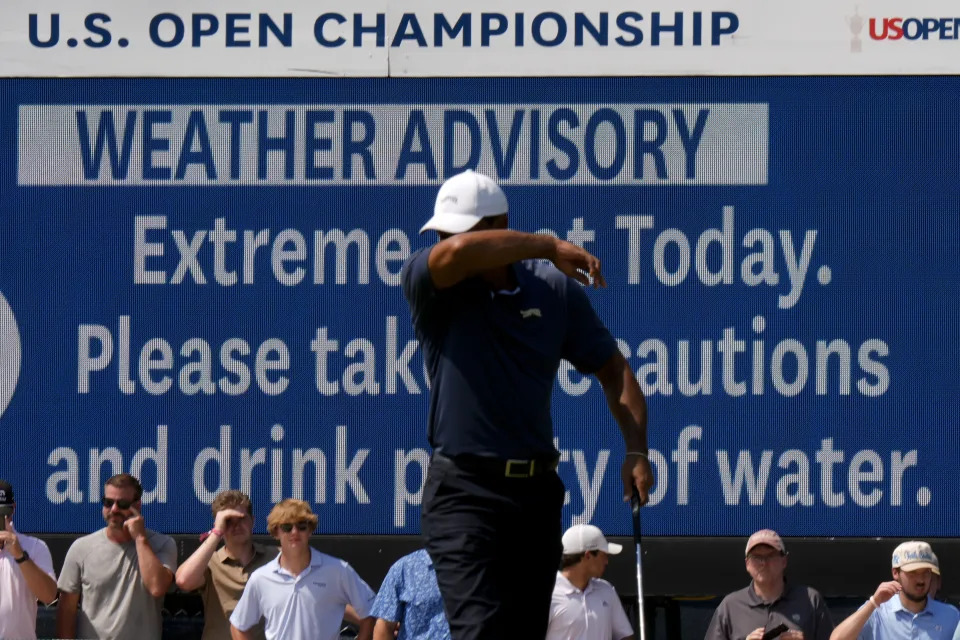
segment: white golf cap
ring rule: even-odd
[[[579,524],[571,527],[562,535],[563,555],[570,555],[591,551],[601,551],[611,554],[619,554],[622,550],[622,545],[608,542],[598,527],[587,524]]]
[[[441,186],[437,195],[433,216],[423,226],[420,231],[434,230],[453,234],[465,232],[477,224],[482,218],[501,215],[509,212],[506,196],[494,180],[487,176],[469,169],[446,180]]]

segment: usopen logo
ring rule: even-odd
[[[910,41],[925,40],[957,40],[960,36],[960,18],[950,17],[911,17],[907,18],[899,17],[871,17],[868,21],[868,30],[870,38],[877,41],[887,40],[891,41],[904,40]]]
[[[18,380],[21,362],[21,349],[20,336],[15,316],[5,297],[0,292],[0,418],[4,414],[14,394]]]

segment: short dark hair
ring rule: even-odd
[[[143,491],[141,484],[137,478],[128,473],[121,473],[111,477],[106,481],[105,486],[112,486],[120,489],[129,488],[133,488],[135,492],[135,496],[134,501],[140,501]]]
[[[586,555],[587,551],[574,554],[566,554],[562,555],[561,562],[561,570],[574,566],[580,563]]]
[[[253,517],[253,510],[252,503],[248,495],[238,490],[226,490],[218,494],[213,501],[211,505],[211,510],[214,516],[220,511],[228,508],[240,510],[246,510],[249,515]]]

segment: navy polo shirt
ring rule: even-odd
[[[495,292],[479,277],[469,278],[447,289],[436,289],[427,266],[431,247],[415,252],[403,266],[402,282],[431,383],[428,437],[433,449],[450,457],[463,454],[523,459],[555,455],[550,409],[551,394],[561,358],[567,360],[583,373],[595,373],[614,353],[618,345],[595,313],[581,285],[544,260],[530,260],[511,264],[519,288],[512,292]]]

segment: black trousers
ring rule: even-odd
[[[431,463],[423,492],[422,531],[426,539],[426,548],[433,561],[438,583],[454,640],[542,640],[546,634],[552,592],[562,553],[561,537],[562,533],[561,512],[565,490],[562,482],[553,470],[528,478],[509,478],[485,473],[469,472],[444,459],[435,458]]]

